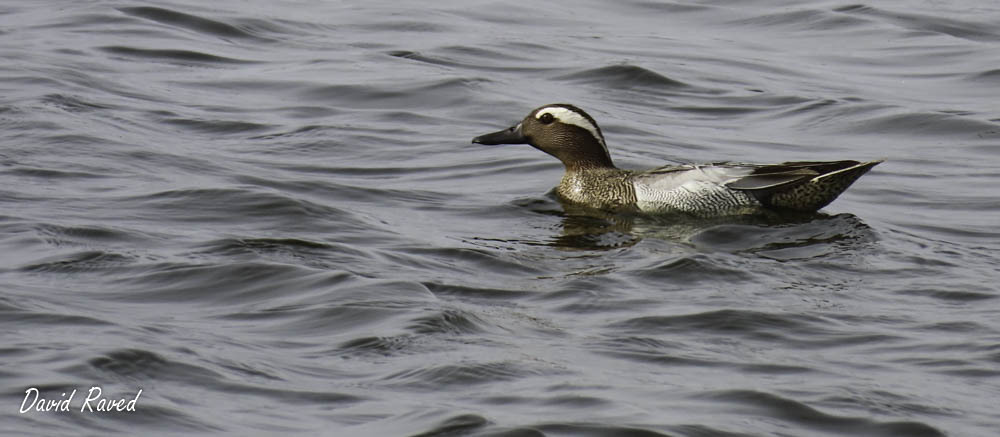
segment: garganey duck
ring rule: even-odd
[[[770,210],[816,211],[833,201],[855,181],[883,160],[863,162],[850,160],[821,162],[808,161],[773,164],[722,163],[673,165],[647,170],[625,170],[614,167],[604,137],[595,120],[581,109],[569,104],[550,104],[535,109],[519,123],[507,129],[475,137],[471,142],[486,145],[513,144],[528,144],[559,159],[565,165],[565,173],[555,192],[565,201],[603,210],[654,213],[686,213],[701,216],[712,216],[757,213]]]

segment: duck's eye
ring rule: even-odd
[[[549,124],[555,120],[555,117],[550,113],[543,113],[538,119],[541,123],[545,124]]]

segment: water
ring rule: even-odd
[[[992,1],[893,1],[461,2],[183,1],[6,1],[0,10],[0,404],[5,435],[172,434],[402,436],[995,436],[1000,428],[1000,199],[1000,8]],[[770,219],[695,221],[676,218],[603,217],[561,206],[549,192],[561,175],[559,162],[527,146],[487,147],[468,144],[473,136],[505,127],[539,105],[557,102],[575,103],[599,120],[619,166],[637,168],[680,162],[887,159],[820,214]],[[95,385],[109,398],[136,399],[134,412],[80,412],[82,402]],[[75,390],[70,411],[18,411],[30,387],[57,401]]]

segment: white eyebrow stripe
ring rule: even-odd
[[[573,125],[583,128],[590,132],[598,141],[604,149],[606,153],[609,153],[603,137],[595,126],[586,118],[575,111],[563,107],[555,106],[540,109],[535,115],[535,119],[539,119],[546,113],[550,114],[562,123]]]

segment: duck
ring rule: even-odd
[[[520,122],[506,129],[474,137],[471,143],[485,145],[527,144],[560,160],[566,169],[555,191],[560,200],[578,206],[613,212],[629,212],[659,214],[679,213],[700,216],[719,216],[764,213],[774,211],[816,212],[833,201],[859,178],[884,160],[796,161],[773,164],[760,164],[725,162],[671,165],[645,170],[620,169],[614,165],[601,130],[594,118],[576,106],[569,104],[549,104],[534,109]]]

